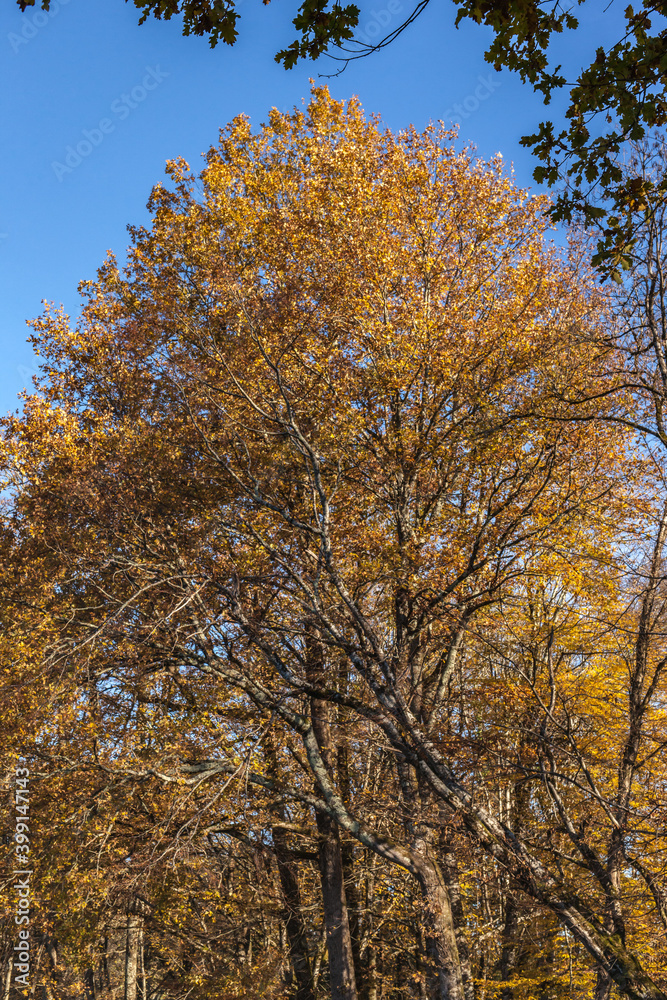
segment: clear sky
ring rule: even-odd
[[[182,154],[195,169],[203,152],[216,141],[219,127],[243,111],[259,126],[273,105],[285,111],[309,96],[309,80],[337,69],[327,58],[286,71],[272,60],[275,52],[296,37],[291,23],[299,0],[273,0],[267,7],[258,0],[242,0],[239,42],[232,48],[221,44],[212,51],[205,38],[182,38],[179,18],[139,25],[136,7],[119,0],[54,0],[49,17],[35,7],[22,15],[13,0],[4,0],[0,16],[1,134],[0,272],[2,285],[0,411],[17,408],[16,393],[29,382],[36,363],[27,340],[26,320],[39,314],[42,299],[63,303],[72,316],[78,312],[77,283],[94,275],[109,248],[122,259],[127,242],[126,225],[146,222],[146,204],[152,185],[163,178],[165,160]],[[532,155],[518,145],[520,136],[533,130],[546,113],[538,97],[507,71],[497,75],[482,57],[489,34],[473,24],[454,30],[455,7],[449,0],[434,0],[424,14],[386,50],[351,64],[341,76],[327,81],[335,98],[359,96],[367,112],[377,112],[392,129],[441,119],[461,122],[461,140],[474,142],[483,158],[500,151],[521,185],[531,185]],[[603,13],[607,0],[591,0],[581,12],[582,29],[559,42],[565,67],[577,68],[619,31],[616,15]],[[361,0],[360,29],[369,39],[398,25],[412,7],[409,0]]]

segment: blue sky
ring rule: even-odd
[[[146,222],[146,204],[152,185],[163,178],[165,160],[182,155],[196,168],[203,152],[216,141],[219,127],[243,111],[258,125],[273,105],[285,111],[309,96],[309,80],[337,69],[327,58],[286,71],[275,63],[272,55],[295,37],[290,23],[299,0],[242,1],[239,40],[234,48],[221,45],[211,51],[206,39],[182,37],[178,19],[137,25],[138,10],[120,0],[55,0],[49,17],[35,7],[22,15],[13,0],[5,0],[0,17],[2,196],[0,204],[1,343],[0,412],[17,408],[17,395],[36,366],[27,338],[26,320],[40,313],[42,299],[63,303],[73,317],[78,311],[77,282],[93,276],[109,248],[122,258],[128,241],[125,225]],[[454,30],[455,7],[449,0],[434,0],[424,14],[385,51],[352,63],[341,76],[327,81],[335,98],[359,96],[367,112],[377,112],[392,129],[442,119],[460,121],[462,141],[473,141],[484,158],[500,151],[521,185],[530,185],[533,165],[530,153],[519,146],[520,135],[533,131],[546,112],[538,97],[509,72],[496,74],[483,58],[488,32],[472,24]],[[607,0],[590,0],[580,14],[581,30],[559,41],[561,61],[573,70],[619,32],[616,13],[603,13]],[[368,39],[397,25],[412,8],[408,0],[361,0],[360,29]],[[549,110],[557,116],[562,100]]]

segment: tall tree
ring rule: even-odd
[[[411,885],[401,917],[418,925],[417,947],[378,956],[399,980],[412,969],[429,1000],[470,997],[470,962],[455,860],[441,834],[449,826],[467,840],[459,858],[486,869],[505,918],[497,959],[506,990],[521,972],[512,907],[520,896],[542,913],[551,969],[555,934],[574,939],[592,968],[636,1000],[665,1000],[645,884],[618,867],[618,830],[640,842],[650,810],[650,772],[627,712],[616,710],[618,692],[639,683],[639,701],[658,692],[661,636],[656,600],[663,539],[658,530],[647,561],[627,562],[629,541],[650,537],[657,502],[650,466],[606,420],[594,393],[617,392],[622,354],[604,339],[605,304],[575,241],[568,256],[548,244],[545,204],[515,188],[496,161],[488,165],[450,147],[451,134],[433,129],[394,136],[365,119],[357,103],[340,104],[318,89],[305,113],[278,114],[256,135],[242,117],[225,129],[198,179],[181,160],[170,165],[173,189],[155,188],[151,229],[137,229],[125,273],[111,259],[85,288],[86,306],[75,330],[61,313],[47,311],[35,326],[45,373],[21,416],[7,420],[3,454],[11,500],[6,520],[8,556],[32,567],[35,610],[14,617],[27,650],[22,687],[36,691],[36,672],[62,691],[55,717],[35,695],[46,728],[25,746],[56,782],[83,768],[89,784],[80,814],[83,829],[94,821],[105,845],[114,831],[114,903],[132,913],[139,870],[162,844],[185,879],[169,936],[179,942],[167,964],[190,974],[209,945],[189,929],[199,920],[226,923],[228,910],[201,916],[187,886],[200,886],[199,838],[236,838],[253,864],[274,848],[293,975],[301,994],[319,981],[319,958],[305,945],[295,845],[272,830],[308,837],[317,872],[331,995],[351,997],[371,987],[357,965],[365,949],[344,874],[365,851],[360,881],[371,897],[371,855],[391,887]],[[238,966],[253,966],[255,928],[243,924],[231,899]],[[119,819],[92,812],[93,778],[120,803]],[[641,676],[626,669],[649,638]],[[650,705],[656,739],[664,720],[658,697]],[[15,587],[3,596],[6,618],[20,606]],[[585,421],[573,419],[572,393],[585,400]],[[36,613],[42,625],[36,637],[21,625]],[[631,811],[623,776],[629,760]]]

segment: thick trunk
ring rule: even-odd
[[[594,1000],[607,1000],[611,996],[613,984],[609,975],[602,969],[598,968],[596,976],[596,982],[594,996]],[[606,929],[610,931],[614,930],[612,913],[610,907],[605,920]]]
[[[84,987],[86,1000],[95,1000],[96,996],[94,971],[92,968],[88,968],[85,972],[84,977]]]
[[[139,976],[140,994],[141,1000],[148,1000],[148,989],[146,973],[146,959],[144,941],[144,930],[142,925],[140,934],[139,949]]]
[[[284,916],[289,947],[290,961],[296,985],[296,1000],[315,1000],[308,952],[306,931],[302,916],[300,890],[294,864],[291,860],[285,830],[279,827],[274,827],[272,833],[280,882],[284,904]]]
[[[466,1000],[459,951],[451,901],[443,871],[438,863],[435,832],[428,823],[421,820],[434,809],[433,799],[428,790],[420,787],[414,773],[405,760],[397,758],[398,776],[407,816],[406,830],[413,838],[410,856],[412,863],[411,871],[416,877],[420,887],[424,906],[427,960],[427,990],[430,1000]]]
[[[128,913],[127,918],[125,956],[124,995],[124,1000],[137,1000],[138,965],[139,945],[141,926],[141,918],[136,914]]]
[[[367,950],[365,957],[365,966],[366,966],[364,979],[365,985],[365,1000],[378,1000],[377,952],[376,949],[372,948]]]
[[[500,961],[501,982],[508,982],[514,977],[517,971],[518,957],[519,933],[518,910],[513,895],[510,891],[506,896],[505,909],[505,917],[502,934],[502,943]],[[501,993],[502,1000],[513,1000],[514,992],[510,987],[504,987]]]
[[[341,856],[343,871],[343,879],[346,898],[353,959],[359,1000],[365,1000],[366,994],[366,977],[361,958],[361,942],[362,932],[360,916],[361,908],[361,897],[360,890],[355,877],[353,845],[348,843],[341,845]]]
[[[103,942],[102,980],[102,990],[111,991],[111,978],[109,964],[109,938],[105,935]]]
[[[418,877],[425,905],[425,920],[429,961],[428,992],[430,1000],[465,1000],[465,995],[459,954],[449,894],[441,872],[434,860],[428,857],[421,857],[418,863]]]
[[[355,972],[344,882],[340,837],[337,824],[327,815],[318,813],[316,819],[319,837],[318,856],[321,882],[332,1000],[357,1000]],[[328,702],[315,698],[311,698],[311,713],[312,727],[322,760],[329,777],[333,777],[333,747]],[[325,677],[322,646],[318,641],[310,641],[306,661],[308,681],[314,684],[321,683]]]
[[[475,1000],[475,986],[471,966],[468,942],[464,931],[465,921],[461,894],[458,867],[455,852],[447,845],[442,851],[442,873],[449,897],[457,944],[465,1000]]]
[[[336,824],[326,816],[318,815],[317,824],[320,837],[319,854],[319,865],[321,878],[324,916],[326,929],[332,1000],[356,1000],[357,995],[352,945],[347,909],[339,835]]]
[[[400,785],[407,813],[410,817],[407,823],[407,832],[412,834],[413,840],[410,855],[413,865],[411,869],[419,884],[422,896],[425,922],[427,961],[427,989],[429,1000],[466,1000],[459,951],[451,901],[445,877],[438,861],[435,830],[426,822],[422,822],[421,817],[428,816],[435,806],[427,789],[420,789],[414,773],[404,760],[398,758],[397,765]]]
[[[366,1000],[367,992],[366,976],[361,959],[361,942],[362,934],[360,914],[361,910],[361,894],[355,877],[354,864],[354,846],[350,842],[341,846],[344,885],[345,889],[356,983],[360,1000]],[[338,709],[337,730],[339,735],[336,756],[338,780],[343,802],[349,803],[351,786],[349,768],[349,749],[345,730],[350,711],[341,705]],[[339,668],[339,690],[345,691],[347,683],[347,668],[346,663],[343,659]]]
[[[288,943],[291,969],[296,986],[295,1000],[315,1000],[315,988],[309,955],[307,933],[303,918],[301,898],[297,867],[288,843],[288,836],[283,825],[287,817],[283,806],[277,806],[276,811],[281,822],[272,827],[272,835],[284,909],[283,915]],[[264,744],[270,773],[274,779],[279,772],[274,735],[270,731]]]

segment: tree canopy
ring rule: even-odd
[[[8,793],[26,767],[32,787],[33,921],[46,984],[67,998],[123,988],[126,997],[292,997],[298,1000],[448,1000],[609,997],[666,1000],[667,930],[664,749],[667,744],[664,455],[649,433],[666,390],[655,377],[664,354],[641,349],[587,264],[587,247],[575,238],[566,251],[551,244],[546,201],[514,186],[499,161],[482,162],[441,128],[395,134],[317,88],[306,110],[271,114],[257,133],[242,116],[223,129],[198,177],[179,159],[151,196],[152,225],[135,229],[126,267],[110,258],[83,288],[84,310],[76,324],[51,307],[34,324],[43,371],[22,412],[5,420],[3,442],[1,761]],[[4,908],[3,960],[12,962],[10,902]],[[635,305],[633,330],[648,329],[647,312]]]

